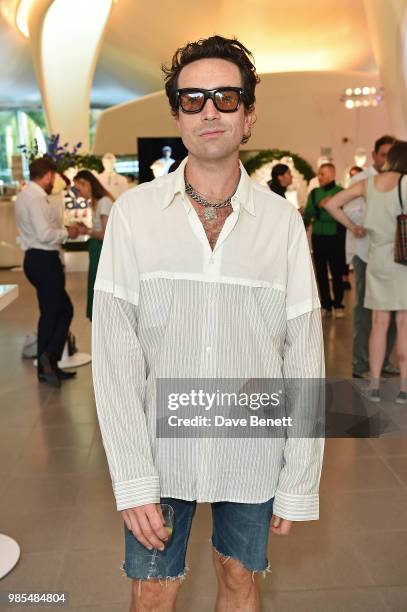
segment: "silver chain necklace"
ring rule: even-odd
[[[186,173],[184,173],[185,191],[191,198],[199,204],[205,207],[204,216],[205,220],[211,221],[217,219],[217,209],[226,207],[231,206],[231,201],[237,190],[239,184],[240,178],[239,174],[239,180],[235,189],[233,193],[223,201],[219,203],[213,203],[208,201],[204,196],[194,189],[188,181],[186,177]]]

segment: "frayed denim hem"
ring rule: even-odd
[[[264,570],[252,570],[244,565],[240,560],[230,556],[225,555],[219,551],[217,549],[213,544],[211,539],[209,540],[222,565],[225,565],[231,558],[235,561],[239,563],[249,571],[251,571],[252,576],[252,580],[254,583],[254,578],[256,574],[261,574],[265,580],[267,573],[272,573],[270,562]]]
[[[190,568],[186,565],[184,569],[181,573],[176,576],[159,576],[149,575],[144,578],[139,578],[133,577],[128,575],[126,569],[124,562],[120,567],[121,572],[123,577],[127,577],[138,582],[139,586],[138,591],[139,596],[141,593],[141,586],[144,581],[157,580],[162,587],[168,586],[168,582],[173,582],[178,580],[183,583]]]

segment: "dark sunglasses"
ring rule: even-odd
[[[244,90],[238,87],[223,87],[211,90],[196,88],[189,88],[177,89],[176,94],[177,108],[181,108],[182,111],[187,114],[192,114],[201,112],[209,98],[212,100],[217,110],[223,113],[229,113],[237,111],[242,100],[244,100]]]

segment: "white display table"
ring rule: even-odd
[[[20,557],[20,548],[17,542],[8,536],[0,533],[0,580],[13,569],[17,563]],[[18,285],[0,285],[0,312],[8,305],[18,297]]]
[[[15,540],[8,536],[0,533],[0,580],[4,577],[14,568],[18,561],[20,557],[20,548],[18,544]]]
[[[8,305],[18,297],[18,285],[0,285],[0,311],[4,309]]]

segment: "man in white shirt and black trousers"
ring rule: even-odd
[[[93,318],[93,375],[98,415],[118,509],[123,514],[125,535],[125,561],[122,567],[132,582],[132,611],[169,612],[175,610],[177,594],[186,571],[185,558],[190,530],[197,503],[212,503],[212,556],[218,582],[216,611],[260,611],[259,575],[269,570],[267,552],[269,534],[288,535],[292,522],[319,519],[319,487],[323,450],[322,438],[273,439],[234,436],[223,439],[199,435],[175,439],[157,435],[159,402],[155,401],[158,381],[165,379],[321,379],[325,375],[319,299],[303,222],[297,210],[268,189],[252,181],[239,161],[239,145],[249,139],[254,120],[255,87],[259,80],[249,52],[238,40],[214,36],[179,48],[165,72],[167,97],[189,155],[175,172],[141,185],[120,196],[108,221],[95,287]],[[172,506],[176,522],[170,537],[162,518],[160,503]]]
[[[68,238],[76,238],[80,230],[75,224],[67,228],[59,226],[52,212],[47,198],[52,192],[55,178],[56,166],[50,158],[45,157],[34,160],[29,167],[30,181],[25,189],[18,195],[15,206],[16,222],[20,237],[20,245],[25,252],[24,263],[24,272],[29,281],[36,288],[40,312],[37,342],[38,380],[59,388],[62,380],[74,377],[76,372],[66,372],[58,368],[73,316],[73,306],[65,288],[65,276],[60,257],[61,244]]]

